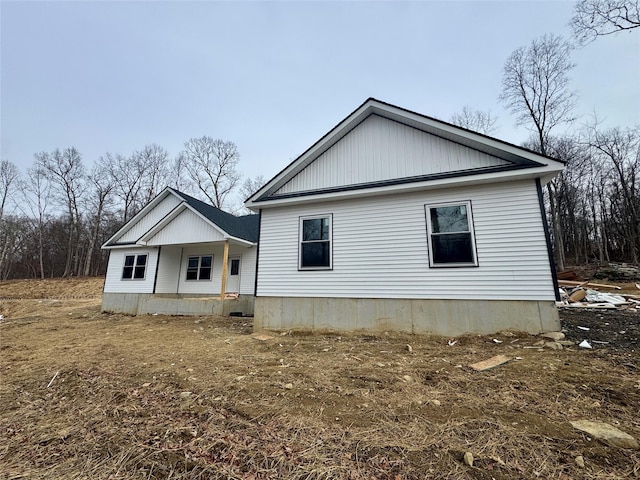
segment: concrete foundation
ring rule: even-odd
[[[560,330],[560,324],[558,312],[554,301],[459,300],[324,298],[256,297],[255,304],[254,331],[268,330],[357,331],[377,332],[391,331],[448,336],[456,336],[464,334],[489,334],[504,330],[524,331],[532,334]]]
[[[190,295],[152,294],[118,293],[103,293],[102,302],[102,311],[109,312],[124,313],[133,315],[158,313],[162,314],[177,315],[228,315],[232,312],[240,312],[244,315],[252,315],[254,311],[254,297],[250,295],[241,295],[237,298],[222,300],[218,297]]]

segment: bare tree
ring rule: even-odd
[[[44,152],[35,155],[37,167],[49,175],[57,199],[67,210],[69,231],[66,262],[63,276],[66,277],[79,272],[80,260],[78,253],[78,249],[80,245],[80,223],[79,200],[85,189],[85,172],[80,153],[73,146],[62,151],[58,149],[50,153]]]
[[[603,166],[608,165],[611,179],[607,196],[610,207],[610,213],[616,217],[616,221],[610,227],[618,230],[619,248],[636,264],[640,259],[640,127],[623,129],[616,128],[600,131],[595,127],[591,127],[587,141],[593,152],[594,157],[600,159]]]
[[[491,114],[490,110],[485,112],[480,110],[473,109],[469,106],[465,105],[460,113],[456,113],[451,116],[450,122],[463,128],[487,135],[493,135],[497,129],[497,118]]]
[[[1,160],[0,163],[0,223],[4,216],[5,209],[8,204],[8,200],[14,187],[15,187],[20,176],[17,166],[8,160]]]
[[[640,2],[636,0],[580,0],[574,7],[573,16],[570,22],[574,37],[579,44],[585,44],[594,40],[599,36],[611,35],[615,33],[640,27]]]
[[[115,184],[114,191],[116,195],[122,202],[122,223],[125,223],[142,207],[140,197],[143,190],[143,180],[144,172],[137,160],[135,154],[128,158],[118,154],[106,153],[103,159],[111,177]]]
[[[170,180],[167,185],[171,187],[188,194],[193,193],[192,183],[189,179],[186,170],[186,159],[184,152],[180,152],[174,160],[171,166]]]
[[[149,202],[169,183],[170,171],[170,167],[168,159],[168,152],[163,148],[156,144],[152,144],[144,147],[142,150],[134,152],[133,157],[135,166],[140,175],[141,183],[141,194],[139,202],[142,207]]]
[[[246,178],[242,185],[241,184],[239,194],[240,206],[236,209],[237,213],[242,215],[253,214],[254,212],[244,207],[244,202],[262,187],[266,182],[262,175],[259,175],[253,178]]]
[[[216,139],[206,136],[199,138],[193,138],[186,142],[182,155],[184,159],[184,167],[188,176],[195,184],[198,190],[217,208],[223,209],[227,206],[227,199],[237,186],[241,178],[236,169],[239,159],[239,153],[236,146],[233,142]]]
[[[36,164],[28,169],[26,180],[22,185],[21,198],[21,207],[31,220],[37,233],[38,263],[40,278],[45,279],[44,255],[45,245],[45,231],[48,221],[48,214],[51,197],[51,183],[47,173],[40,165]]]
[[[568,73],[576,65],[571,62],[570,56],[572,45],[562,37],[550,34],[535,40],[527,47],[520,47],[509,56],[503,69],[502,92],[499,98],[517,118],[516,124],[525,126],[535,133],[537,142],[537,150],[544,155],[548,155],[548,144],[552,130],[558,126],[573,121],[572,110],[577,96],[568,87],[569,82]],[[548,183],[547,188],[553,227],[557,266],[560,270],[564,269],[565,262],[560,221],[552,183]]]
[[[571,62],[570,55],[573,48],[563,37],[550,34],[535,40],[527,47],[521,47],[514,51],[507,60],[503,68],[502,91],[499,98],[516,117],[516,125],[523,125],[537,134],[540,152],[546,155],[548,139],[552,130],[559,125],[573,121],[572,112],[576,98],[575,93],[569,89],[569,79],[568,74],[576,65]]]
[[[104,157],[100,157],[95,163],[88,177],[91,195],[89,203],[93,214],[88,216],[91,223],[92,223],[89,237],[83,272],[85,276],[90,275],[94,251],[99,237],[103,214],[111,202],[116,183],[114,178],[110,174],[110,166],[108,160]]]
[[[10,198],[14,197],[15,192],[18,186],[20,179],[20,174],[16,165],[6,159],[0,162],[0,278],[4,278],[8,275],[9,269],[7,266],[7,261],[15,247],[16,241],[17,225],[13,218],[5,218]]]

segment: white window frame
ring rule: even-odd
[[[333,225],[332,214],[319,214],[317,215],[299,216],[299,229],[298,252],[298,270],[302,270],[306,271],[313,270],[333,270]],[[329,247],[329,265],[325,266],[303,266],[303,244],[308,244],[310,243],[328,243]],[[321,240],[303,241],[303,224],[305,220],[317,220],[320,219],[328,219],[328,240]]]
[[[185,272],[185,282],[205,282],[213,280],[214,266],[214,254],[200,254],[198,255],[188,255],[187,258]],[[202,266],[202,257],[211,257],[211,267],[203,267],[206,268],[210,268],[210,276],[208,279],[204,279],[200,278]],[[193,279],[186,278],[189,272],[189,260],[193,258],[198,258],[197,274],[197,278]]]
[[[150,254],[147,252],[144,253],[124,254],[123,261],[121,273],[121,281],[144,281],[146,278],[147,269],[149,265]],[[137,266],[138,258],[143,256],[147,257],[146,258],[144,268],[144,274],[142,278],[136,278],[135,273]],[[134,257],[133,265],[130,267],[126,266],[126,261],[127,257]],[[131,268],[131,276],[125,278],[125,268]]]
[[[433,268],[475,267],[478,266],[477,250],[471,200],[464,201],[452,202],[425,205],[425,212],[427,228],[427,240],[429,252],[429,266]],[[471,245],[472,262],[458,262],[436,263],[434,260],[433,245],[433,237],[449,235],[457,233],[470,233]],[[468,230],[464,231],[440,233],[433,233],[431,221],[431,209],[447,207],[456,207],[458,206],[465,206],[467,211],[467,216]]]

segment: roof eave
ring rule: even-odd
[[[547,168],[526,168],[505,170],[497,174],[494,172],[463,176],[453,176],[424,181],[388,183],[380,182],[379,186],[372,184],[365,188],[346,188],[327,189],[309,192],[299,192],[295,194],[269,197],[246,205],[256,211],[265,208],[297,204],[314,203],[372,196],[384,195],[450,188],[465,186],[540,178],[543,184],[547,182],[558,174],[563,169],[556,167]]]

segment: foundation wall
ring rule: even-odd
[[[103,293],[102,304],[102,311],[130,314],[134,315],[155,313],[173,315],[228,315],[233,312],[240,312],[244,315],[252,315],[254,311],[254,297],[250,295],[241,295],[235,299],[226,299],[222,300],[218,297],[204,296],[187,296],[164,294],[107,293]]]
[[[454,336],[465,334],[489,334],[504,330],[522,331],[534,334],[560,330],[559,314],[553,301],[476,300],[406,299],[315,298],[271,297],[256,297],[255,302],[254,331],[267,330],[362,331],[398,331],[419,334]]]

